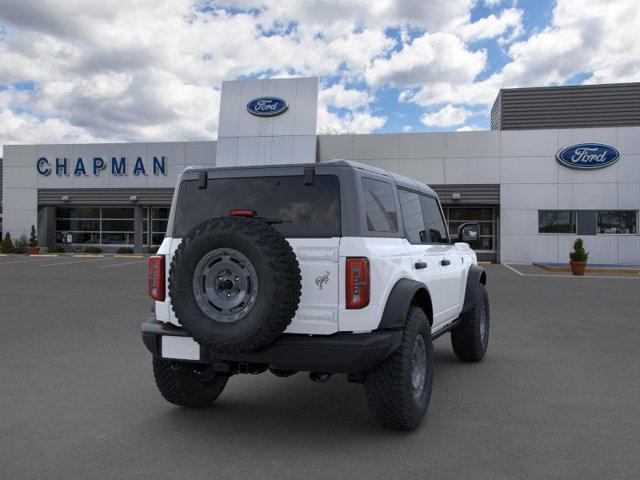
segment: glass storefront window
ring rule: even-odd
[[[597,233],[602,234],[637,234],[637,211],[629,210],[606,210],[597,212]]]
[[[150,207],[151,225],[151,231],[148,230],[148,225],[145,225],[145,235],[148,231],[151,235],[151,245],[156,246],[160,245],[165,237],[169,215],[170,207]],[[148,235],[146,240],[143,242],[148,245]]]
[[[133,245],[134,241],[134,207],[57,207],[56,212],[56,230],[55,235],[57,243],[62,243],[66,240],[65,235],[71,235],[71,243],[78,244],[110,244]]]
[[[571,210],[539,210],[538,213],[539,233],[576,233],[576,212]]]
[[[448,221],[448,227],[450,235],[457,235],[458,229],[463,223],[478,223],[480,226],[480,236],[478,240],[469,245],[476,250],[483,251],[495,251],[496,247],[495,242],[495,232],[494,209],[491,207],[464,207],[449,207],[445,209]]]

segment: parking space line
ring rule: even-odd
[[[581,278],[604,279],[625,279],[640,280],[640,277],[626,276],[613,276],[593,275],[575,276],[571,275],[551,274],[526,274],[519,271],[508,264],[502,263],[502,265],[520,276],[525,277],[543,277],[566,278]]]
[[[514,272],[520,276],[525,276],[525,275],[516,269],[505,263],[500,264],[502,265],[513,272]]]
[[[44,260],[48,258],[29,258],[31,259],[14,261],[6,262],[0,262],[0,266],[3,265],[18,264],[23,263],[27,263],[34,262],[38,260]]]
[[[85,263],[93,262],[98,261],[103,259],[101,258],[94,258],[96,259],[84,260],[75,261],[63,262],[53,263],[49,264],[39,265],[39,267],[45,267],[61,265],[67,265]]]
[[[146,260],[140,260],[138,261],[127,262],[108,265],[99,266],[98,268],[100,269],[107,268],[112,268],[122,266],[135,264],[142,263],[146,263]]]

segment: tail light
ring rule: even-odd
[[[158,255],[149,257],[148,272],[148,291],[151,298],[161,302],[165,300],[165,255]]]
[[[229,211],[229,216],[238,216],[255,217],[257,213],[256,211],[247,209],[235,209]]]
[[[368,305],[370,298],[370,275],[368,259],[363,257],[348,257],[346,261],[346,309],[359,309]]]

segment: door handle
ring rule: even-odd
[[[415,269],[422,269],[427,268],[427,263],[425,262],[416,262],[414,265]]]
[[[451,264],[450,260],[448,259],[442,259],[440,263],[441,263],[442,266],[447,266]]]

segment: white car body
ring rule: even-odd
[[[295,253],[301,270],[301,296],[297,313],[284,333],[319,335],[329,335],[341,332],[366,333],[377,329],[392,288],[400,279],[409,279],[425,284],[431,293],[433,313],[432,333],[436,333],[457,319],[463,306],[467,276],[470,266],[477,263],[476,253],[466,243],[444,244],[411,244],[405,238],[361,237],[327,238],[287,238]],[[347,309],[345,305],[346,277],[346,257],[365,257],[369,259],[371,280],[370,302],[366,307],[359,309]],[[171,307],[169,294],[163,302],[155,302],[155,313],[158,321],[181,326]],[[167,286],[172,255],[183,239],[166,237],[158,251],[158,255],[165,255],[165,271]],[[415,269],[417,262],[427,263],[426,268]],[[444,260],[450,261],[449,265],[443,265]]]

